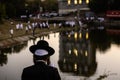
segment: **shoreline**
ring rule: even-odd
[[[13,25],[10,24],[11,21],[8,21],[7,23],[7,27],[5,23],[5,30],[6,29],[8,30],[5,31],[3,28],[4,31],[4,33],[2,34],[0,34],[0,49],[14,45],[18,43],[19,43],[29,40],[30,38],[33,39],[42,35],[52,33],[50,32],[55,32],[68,29],[74,29],[79,27],[77,26],[73,28],[59,28],[57,25],[55,29],[53,26],[53,24],[52,26],[51,24],[49,29],[37,29],[35,33],[35,36],[36,37],[34,37],[31,32],[31,31],[27,34],[25,34],[25,29],[20,31],[17,31],[13,34],[16,34],[12,37],[14,38],[11,38],[9,33],[7,32],[6,31],[8,31],[11,26],[15,29],[15,25],[18,23],[20,23],[15,21]],[[116,22],[113,22],[109,23],[111,22],[106,22],[105,25],[108,25],[114,24],[119,26],[120,25],[120,21],[117,21],[117,25]],[[28,23],[23,23],[25,25]],[[4,27],[4,25],[2,26],[3,27]],[[108,26],[106,27],[109,28]],[[2,29],[1,27],[0,30],[1,29]],[[1,33],[1,30],[0,31]]]
[[[20,35],[14,36],[16,37],[10,38],[10,37],[6,39],[0,40],[0,49],[5,49],[3,48],[9,47],[14,45],[19,44],[23,42],[28,41],[28,40],[37,38],[37,37],[51,33],[52,33],[64,30],[71,30],[76,28],[78,27],[73,27],[75,28],[61,28],[49,29],[45,29],[41,31],[43,32],[39,33],[39,31],[36,32],[34,36],[31,34],[27,34],[19,36]]]

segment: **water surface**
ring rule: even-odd
[[[20,44],[3,49],[0,50],[0,80],[21,80],[21,76],[23,68],[33,65],[32,55],[29,50],[29,47],[34,44],[36,44],[38,40],[43,39],[48,41],[50,45],[51,46],[55,49],[55,53],[51,58],[51,63],[56,67],[57,67],[61,76],[62,80],[103,80],[101,79],[108,80],[120,80],[120,64],[119,60],[120,54],[120,43],[119,38],[120,36],[112,35],[107,34],[106,31],[94,31],[90,32],[87,30],[80,30],[74,31],[67,31],[55,33],[53,33],[43,36],[41,36],[33,40],[32,39]]]

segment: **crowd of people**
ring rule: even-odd
[[[35,34],[35,29],[45,29],[43,28],[49,29],[51,27],[56,28],[60,28],[65,27],[63,28],[68,27],[75,27],[76,26],[76,22],[74,20],[70,20],[68,21],[60,22],[58,23],[54,22],[50,24],[48,21],[37,22],[33,22],[27,21],[29,22],[25,24],[21,23],[17,23],[15,26],[15,28],[13,28],[11,27],[9,31],[10,33],[10,37],[13,37],[14,36],[14,32],[20,30],[24,30],[25,32],[25,34],[30,33]],[[14,24],[12,21],[11,24]],[[81,22],[80,25],[82,24]]]

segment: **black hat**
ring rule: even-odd
[[[49,46],[48,42],[44,40],[41,40],[37,42],[37,45],[34,45],[30,46],[29,50],[36,56],[41,56],[39,57],[46,56],[50,56],[54,54],[55,50],[51,47]]]

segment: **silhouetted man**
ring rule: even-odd
[[[26,68],[24,68],[22,75],[22,80],[61,80],[60,76],[58,72],[57,68],[53,67],[48,65],[47,62],[51,55],[53,55],[55,51],[52,47],[49,46],[48,42],[44,40],[39,40],[41,41],[38,41],[37,45],[34,45],[30,46],[29,50],[33,53],[33,55],[34,65],[30,66]]]

